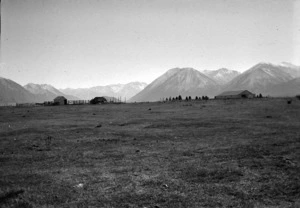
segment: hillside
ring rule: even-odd
[[[291,96],[300,95],[300,78],[296,78],[291,80],[290,81],[275,85],[275,86],[270,87],[270,89],[268,89],[268,95],[273,96]]]
[[[1,78],[0,76],[0,103],[4,104],[13,103],[19,103],[34,102],[39,100],[31,93],[22,87],[22,86],[15,82],[9,79]]]

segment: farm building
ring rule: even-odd
[[[255,96],[256,95],[252,93],[247,90],[240,90],[238,91],[227,91],[220,94],[216,96],[215,95],[215,99],[228,99],[245,98],[254,98]]]
[[[90,104],[99,104],[106,103],[107,102],[106,98],[102,97],[97,97],[93,98],[91,101],[90,99]]]
[[[63,96],[59,96],[54,99],[54,104],[57,105],[67,105],[67,99]]]

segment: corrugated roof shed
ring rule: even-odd
[[[218,95],[219,96],[225,96],[234,95],[238,95],[244,92],[244,91],[248,91],[246,90],[239,90],[237,91],[226,91]]]

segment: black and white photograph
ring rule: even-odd
[[[203,208],[225,207],[238,208],[300,208],[300,0],[0,0],[0,208]]]

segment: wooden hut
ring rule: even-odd
[[[59,96],[55,98],[54,101],[54,105],[67,105],[67,99],[63,96]]]
[[[90,104],[102,104],[107,102],[106,98],[102,97],[97,97],[93,98],[91,101],[90,99]]]

